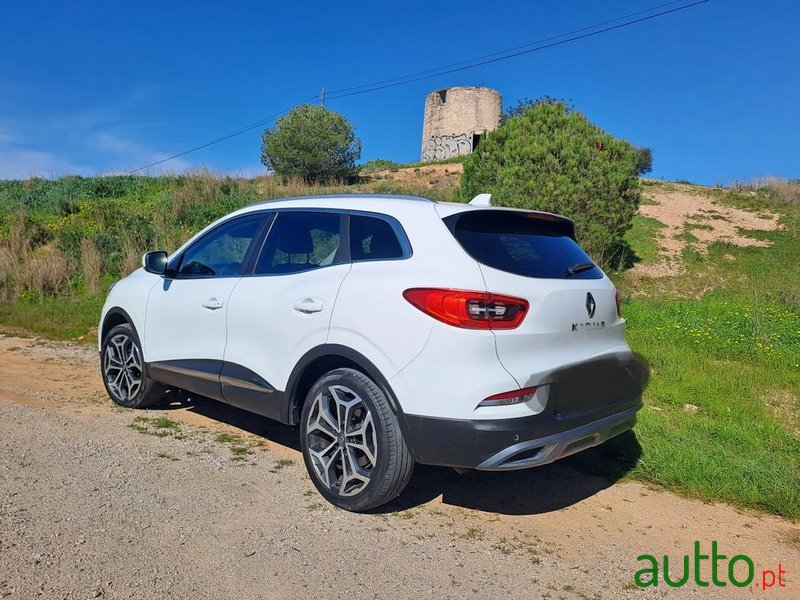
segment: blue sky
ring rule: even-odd
[[[320,91],[357,85],[455,62],[545,38],[662,4],[667,0],[541,0],[534,2],[338,2],[211,1],[131,2],[112,1],[48,2],[0,2],[0,178],[117,172],[135,168],[205,142],[284,109]],[[486,85],[501,91],[506,106],[521,98],[547,95],[569,99],[593,121],[611,133],[654,149],[654,176],[710,184],[767,175],[800,178],[800,2],[796,0],[713,0],[700,6],[589,39],[478,68],[376,92],[327,102],[354,123],[363,143],[362,159],[419,160],[424,97],[432,90],[454,85]],[[178,171],[204,166],[219,171],[260,174],[260,131],[252,131],[159,167]]]

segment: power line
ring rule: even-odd
[[[455,67],[466,65],[485,59],[545,43],[567,36],[577,34],[639,15],[651,12],[664,7],[682,3],[687,0],[673,0],[668,2],[654,6],[606,21],[525,44],[497,51],[470,59],[393,78],[356,86],[329,91],[328,94],[336,94],[368,88],[378,85],[404,80],[413,77],[430,74],[445,74],[437,72]]]
[[[336,99],[378,91],[444,75],[462,71],[509,59],[595,36],[691,8],[708,2],[711,0],[698,0],[692,3],[599,29],[600,27],[681,2],[683,0],[675,0],[604,22],[541,40],[510,48],[472,59],[385,80],[323,93],[326,100]],[[289,108],[205,143],[170,156],[126,172],[132,174],[195,152],[270,123],[291,110],[296,104]],[[298,103],[305,103],[320,99],[320,95],[314,95]],[[580,35],[573,34],[589,31]]]
[[[203,144],[181,152],[163,159],[158,160],[138,168],[126,171],[126,174],[132,174],[186,155],[239,135],[246,132],[268,124],[289,111],[294,105],[293,106],[270,116],[255,122]],[[318,98],[316,95],[300,102],[302,103],[309,102]]]
[[[446,70],[432,74],[416,77],[393,83],[388,83],[381,85],[375,84],[367,89],[338,94],[330,93],[329,100],[362,94],[399,86],[431,78],[475,68],[481,66],[510,59],[590,37],[636,24],[662,16],[691,8],[708,2],[711,0],[698,0],[696,2],[629,21],[588,33],[571,37],[532,48],[515,52],[494,58],[490,58],[476,63]]]

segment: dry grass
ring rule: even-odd
[[[227,194],[245,195],[254,188],[250,180],[239,177],[220,177],[207,169],[201,169],[182,179],[182,185],[172,191],[172,206],[173,216],[178,216],[189,206],[197,204],[211,204],[220,192]]]
[[[764,191],[776,201],[781,204],[800,205],[800,180],[768,176],[754,179],[747,183],[741,182],[736,182],[733,187],[738,191],[749,191],[753,192]]]
[[[141,239],[133,233],[127,232],[123,235],[121,242],[123,257],[121,268],[121,272],[122,276],[126,276],[134,271],[141,266],[142,256],[148,250],[146,241]]]
[[[272,176],[266,176],[257,178],[252,181],[259,196],[265,199],[271,199],[300,196],[307,196],[324,194],[351,193],[354,191],[352,186],[348,186],[344,184],[323,186],[318,184],[307,184],[300,178],[291,178],[284,181],[281,178]]]
[[[66,256],[55,245],[49,244],[34,248],[35,231],[22,211],[11,216],[8,235],[4,240],[0,240],[0,300],[11,300],[26,292],[53,294],[60,292],[69,280],[73,272],[73,268]]]
[[[15,287],[18,293],[31,292],[39,294],[55,294],[61,291],[71,277],[73,270],[66,256],[54,246],[48,244],[29,252],[19,264],[15,276]]]
[[[32,235],[25,213],[21,211],[13,215],[10,220],[9,227],[9,232],[7,240],[7,247],[14,257],[23,257],[31,247],[31,239]]]
[[[83,279],[87,292],[93,295],[98,293],[100,289],[101,272],[102,264],[100,254],[96,246],[91,240],[85,238],[81,240],[80,248],[81,252],[81,263]]]
[[[15,295],[15,276],[17,269],[17,259],[13,252],[7,246],[0,246],[0,301],[12,299]]]

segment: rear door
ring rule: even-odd
[[[230,298],[228,317],[228,333],[221,379],[223,399],[227,402],[266,416],[280,420],[284,418],[282,396],[291,372],[301,357],[309,350],[326,342],[332,313],[340,285],[350,269],[349,253],[343,242],[347,215],[334,211],[310,210],[281,210],[271,227],[252,273],[242,278]]]
[[[529,213],[520,211],[477,210],[463,212],[446,218],[445,222],[465,250],[479,262],[489,292],[524,298],[530,305],[528,313],[518,328],[494,331],[498,356],[503,365],[522,387],[541,385],[555,370],[602,356],[630,350],[624,339],[624,320],[617,315],[615,287],[572,238],[573,226],[569,220],[542,213]]]

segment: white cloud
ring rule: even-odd
[[[86,175],[120,173],[168,158],[170,154],[148,146],[138,141],[136,129],[145,126],[139,122],[135,128],[131,119],[135,108],[153,95],[155,88],[146,87],[133,91],[118,102],[102,106],[88,107],[81,110],[47,115],[41,118],[23,117],[8,115],[0,119],[0,179],[26,178],[33,174],[41,176],[56,177],[68,174]],[[141,172],[149,174],[186,171],[201,166],[178,158]]]
[[[16,138],[5,130],[0,129],[0,179],[25,179],[32,176],[49,177],[55,177],[67,174],[84,174],[89,172],[89,168],[74,163],[68,159],[58,156],[53,153],[17,143]]]
[[[94,134],[91,139],[91,146],[97,150],[111,156],[112,164],[121,166],[111,168],[111,172],[122,172],[166,159],[170,154],[159,151],[126,138],[113,131],[101,131]],[[145,170],[150,174],[164,172],[182,172],[199,166],[179,158],[177,158]]]

